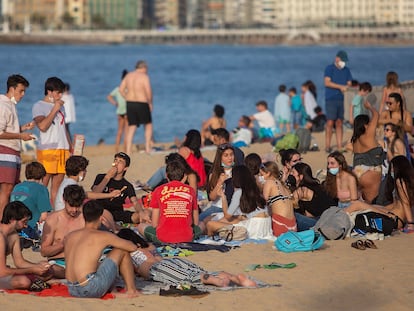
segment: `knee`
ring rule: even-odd
[[[11,284],[13,288],[14,289],[26,289],[30,288],[31,284],[31,280],[27,277],[23,275],[19,276],[12,277]]]

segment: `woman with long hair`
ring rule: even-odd
[[[288,231],[297,231],[297,227],[292,197],[293,198],[292,194],[288,188],[278,179],[279,175],[279,170],[277,164],[274,162],[269,161],[269,162],[264,163],[260,170],[265,182],[263,186],[263,196],[271,210],[273,236],[277,236],[276,237]]]
[[[343,154],[338,151],[335,151],[328,155],[327,160],[327,175],[324,183],[323,184],[328,194],[333,198],[338,199],[338,207],[343,208],[349,206],[352,201],[358,200],[357,179],[350,169]]]
[[[383,89],[383,92],[381,100],[379,112],[380,114],[384,111],[386,103],[388,101],[390,93],[397,93],[401,95],[401,97],[403,97],[403,93],[401,88],[399,84],[399,80],[398,75],[396,72],[391,71],[386,74],[386,84]],[[406,108],[406,106],[403,107]]]
[[[396,156],[400,155],[407,156],[407,150],[406,146],[404,142],[403,132],[400,126],[392,123],[386,123],[384,127],[384,136],[386,145],[384,149],[387,154],[387,160],[390,161]]]
[[[284,183],[289,182],[288,178],[291,172],[292,167],[297,163],[301,162],[302,160],[301,154],[295,149],[283,149],[279,151],[280,160],[282,167],[280,171],[279,179]]]
[[[355,202],[345,209],[346,212],[351,213],[358,211],[372,211],[386,215],[395,219],[395,229],[403,229],[404,232],[410,233],[414,232],[414,220],[412,210],[412,206],[414,203],[414,169],[409,161],[406,157],[400,155],[395,157],[391,160],[386,182],[385,195],[388,200],[393,202],[385,206],[367,204],[367,203],[360,201]]]
[[[233,183],[234,191],[230,204],[227,203],[226,195],[221,190],[218,194],[222,196],[223,206],[223,217],[216,221],[211,221],[207,222],[207,235],[213,235],[222,228],[231,224],[243,227],[247,230],[249,238],[264,239],[272,239],[271,222],[267,210],[266,202],[262,196],[253,176],[245,165],[233,167],[232,185]]]
[[[227,143],[218,146],[208,179],[206,186],[207,193],[210,201],[212,201],[211,206],[200,214],[200,219],[201,221],[214,214],[218,213],[222,213],[222,197],[221,193],[223,190],[229,204],[230,203],[234,190],[231,180],[232,176],[232,170],[235,163],[234,149],[232,145]]]
[[[201,136],[198,130],[193,129],[186,132],[185,139],[182,145],[179,149],[178,153],[184,158],[192,169],[196,172],[199,177],[198,186],[201,188],[205,186],[206,180],[206,174],[204,164],[204,159],[202,155],[200,150],[201,144]]]
[[[382,169],[382,165],[385,158],[383,148],[379,146],[376,137],[376,129],[379,116],[377,110],[367,101],[364,102],[364,107],[370,111],[372,115],[371,119],[365,114],[357,116],[354,121],[353,133],[351,140],[354,154],[353,163],[353,171],[357,178],[362,197],[366,201],[370,203],[378,196],[381,179]]]
[[[408,147],[408,137],[407,133],[411,134],[413,125],[412,117],[410,112],[404,109],[403,98],[399,93],[391,93],[388,97],[388,101],[386,103],[389,111],[383,111],[379,118],[378,124],[383,125],[387,123],[392,123],[401,127],[404,133],[403,140],[406,146],[407,154],[408,159],[411,161],[410,151]]]
[[[325,190],[320,183],[319,180],[313,177],[311,167],[305,163],[296,163],[292,169],[292,175],[294,178],[296,185],[292,185],[293,195],[296,204],[295,208],[298,210],[295,213],[297,223],[298,231],[306,230],[314,226],[322,213],[331,206],[336,206],[336,202]]]

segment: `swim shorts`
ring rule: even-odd
[[[326,108],[326,114],[327,120],[343,120],[344,118],[344,104],[343,100],[327,100],[325,110]]]
[[[0,183],[15,184],[19,182],[20,177],[21,163],[20,152],[4,146],[0,146],[0,172],[1,170],[0,179]]]
[[[49,150],[37,150],[37,160],[44,166],[47,173],[50,174],[65,174],[65,167],[66,161],[70,155],[68,150],[60,149],[53,149]]]
[[[118,274],[118,267],[113,260],[109,258],[105,258],[98,268],[96,272],[86,275],[86,280],[82,282],[71,282],[67,281],[68,289],[71,296],[78,297],[99,298],[105,295],[111,288]]]
[[[141,124],[145,124],[152,123],[151,112],[149,108],[149,104],[148,103],[136,102],[127,101],[127,116],[129,125],[134,125],[138,126]]]

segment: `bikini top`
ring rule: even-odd
[[[287,195],[282,195],[281,192],[280,186],[278,182],[276,180],[275,183],[278,189],[279,192],[280,193],[274,196],[269,197],[267,201],[267,204],[270,205],[280,200],[285,200],[292,199],[293,194]]]

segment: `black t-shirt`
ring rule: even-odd
[[[302,200],[298,202],[300,207],[298,212],[304,213],[305,210],[315,217],[319,217],[325,210],[332,206],[337,206],[336,202],[320,185],[313,186],[306,186],[313,191],[313,198],[309,201],[302,201]]]
[[[123,191],[122,191],[121,195],[112,199],[101,199],[97,200],[102,204],[102,206],[110,211],[123,211],[123,204],[125,203],[125,199],[128,198],[135,197],[136,195],[135,191],[131,183],[129,183],[124,177],[120,180],[115,180],[111,178],[102,192],[105,193],[109,193],[114,190],[121,190],[124,186],[128,187]],[[93,186],[98,185],[104,179],[105,174],[98,174],[95,179]]]

